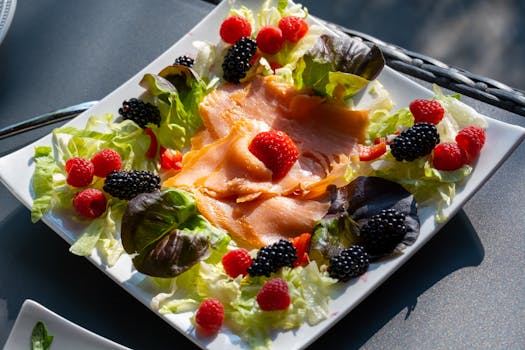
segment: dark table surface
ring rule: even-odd
[[[311,349],[525,349],[525,206],[521,204],[525,189],[522,175],[525,171],[525,145],[520,145],[494,175],[449,223],[402,267],[340,322],[312,345]],[[197,0],[104,1],[98,0],[80,2],[42,0],[38,1],[19,1],[10,31],[0,46],[0,128],[29,117],[80,102],[100,99],[120,85],[169,47],[214,8],[212,4]],[[190,349],[193,344],[117,285],[87,260],[70,254],[66,242],[42,223],[31,224],[29,211],[14,198],[4,186],[0,186],[0,299],[6,300],[10,320],[15,319],[25,299],[33,299],[79,325],[133,349]],[[463,99],[487,116],[525,127],[524,118],[469,98]],[[0,150],[3,155],[19,148],[48,133],[52,127],[47,127],[0,141]],[[350,27],[351,23],[339,23]]]

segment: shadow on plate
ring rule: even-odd
[[[464,211],[460,210],[443,228],[397,271],[345,317],[314,343],[309,349],[360,349],[377,332],[395,316],[406,310],[404,318],[408,319],[417,307],[418,297],[447,276],[462,268],[481,264],[484,257],[484,249],[476,232]]]

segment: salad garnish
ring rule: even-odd
[[[38,321],[35,325],[32,331],[31,338],[31,350],[45,350],[50,349],[54,338],[54,336],[49,334],[45,325],[42,321]]]

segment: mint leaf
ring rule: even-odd
[[[46,327],[42,321],[38,321],[33,329],[31,337],[31,350],[45,350],[49,349],[53,341],[53,336],[48,334]]]

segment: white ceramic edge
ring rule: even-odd
[[[72,322],[50,310],[37,302],[27,298],[24,302],[18,315],[8,338],[4,346],[4,350],[24,350],[31,349],[31,336],[33,328],[38,321],[42,321],[46,327],[48,333],[54,337],[51,349],[62,350],[74,349],[81,350],[97,349],[102,350],[132,350],[84,328]]]
[[[2,5],[3,7],[0,12],[0,16],[1,14],[2,16],[0,19],[1,23],[3,22],[0,32],[0,46],[3,41],[10,27],[16,9],[17,1],[18,0],[6,0]],[[4,18],[5,10],[5,9],[8,5],[9,6],[7,11],[8,11]]]
[[[312,327],[305,325],[295,331],[277,333],[273,343],[275,347],[286,346],[292,349],[306,347],[350,311],[407,260],[446,223],[436,224],[433,219],[433,210],[428,208],[420,213],[422,221],[421,234],[415,244],[407,249],[403,255],[381,264],[373,264],[369,272],[359,280],[342,288],[352,290],[336,298],[330,305],[331,314],[328,319]],[[155,72],[169,64],[176,55],[194,52],[191,44],[193,40],[210,37],[208,26],[217,27],[229,5],[227,1],[223,1],[190,32],[153,62],[102,100],[98,105],[83,113],[67,124],[82,126],[90,115],[98,115],[109,112],[116,114],[118,106],[114,103],[138,95],[143,91],[137,84],[146,72]],[[446,211],[449,217],[453,216],[476,191],[482,184],[486,182],[525,137],[525,129],[488,118],[489,127],[487,133],[487,144],[472,174],[466,183],[459,187],[454,202]],[[33,167],[31,163],[18,163],[22,160],[30,162],[35,145],[50,144],[51,139],[49,135],[31,144],[0,159],[0,179],[5,185],[27,208],[31,208],[32,200],[29,185]],[[150,303],[152,295],[142,287],[143,276],[130,268],[131,262],[127,255],[123,256],[116,265],[110,268],[102,264],[100,259],[95,253],[88,259],[138,300],[151,309]],[[189,313],[173,315],[162,315],[153,311],[202,348],[219,349],[225,346],[243,348],[237,337],[223,332],[211,341],[196,338],[189,320]],[[399,106],[407,106],[411,99],[431,96],[432,92],[386,66],[378,80],[386,86],[403,85],[401,96],[399,91],[393,90],[393,97]],[[71,232],[66,230],[61,219],[47,216],[43,219],[48,225],[70,244],[74,241],[75,237]],[[507,137],[498,138],[497,148],[490,144],[503,132]],[[256,0],[242,2],[259,4]],[[21,189],[20,184],[27,187]]]

